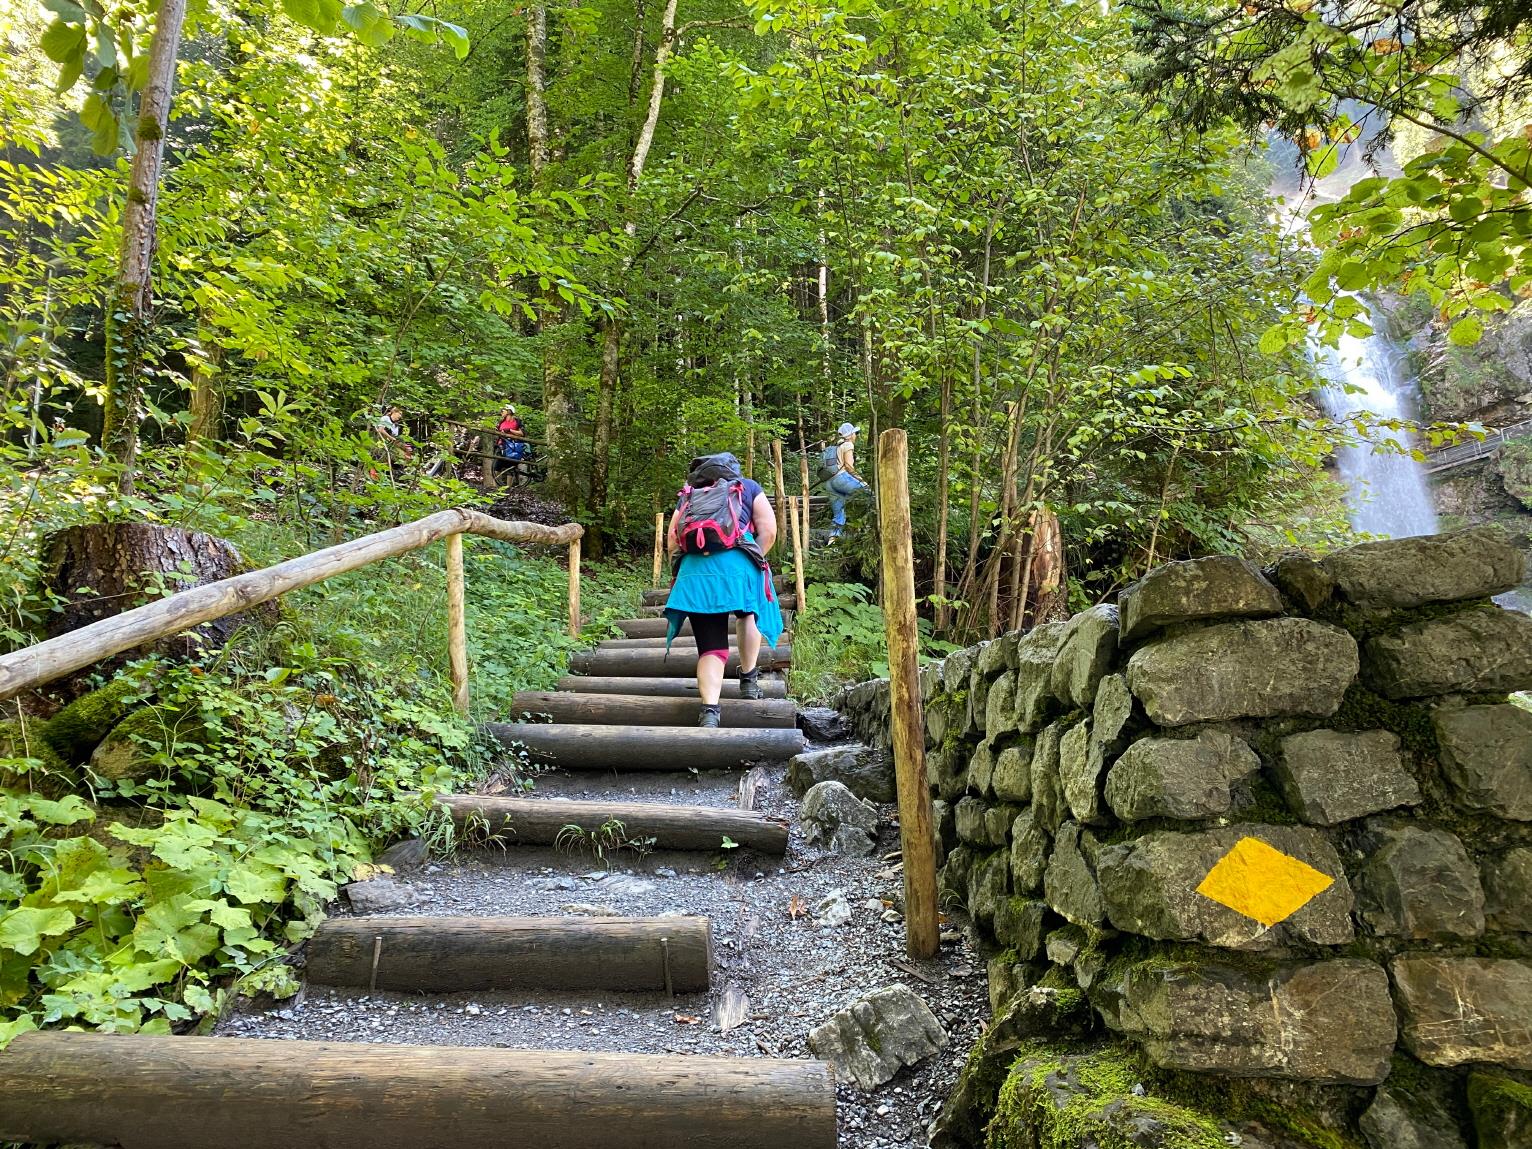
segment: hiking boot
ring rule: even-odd
[[[759,669],[746,673],[741,673],[739,679],[739,690],[741,699],[754,700],[764,699],[764,691],[759,682]]]
[[[702,728],[719,728],[721,724],[721,708],[717,705],[702,705],[699,714],[698,726]]]

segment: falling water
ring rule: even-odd
[[[1347,500],[1353,530],[1374,536],[1397,537],[1435,533],[1437,519],[1424,467],[1408,453],[1413,444],[1407,431],[1369,426],[1364,441],[1353,441],[1338,449],[1338,467],[1348,489]],[[1365,339],[1344,335],[1338,348],[1316,351],[1319,366],[1331,382],[1321,393],[1327,412],[1340,422],[1365,413],[1384,420],[1411,419],[1412,384],[1403,368],[1401,352],[1380,331]]]

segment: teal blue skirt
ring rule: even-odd
[[[749,555],[737,549],[728,549],[709,554],[690,554],[683,556],[665,606],[668,621],[667,650],[688,614],[752,613],[766,645],[775,648],[783,630],[783,621],[770,571],[760,569]]]

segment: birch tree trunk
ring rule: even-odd
[[[628,160],[626,185],[628,200],[625,210],[624,230],[631,253],[623,258],[620,278],[625,281],[633,265],[632,245],[638,230],[634,197],[641,182],[660,118],[665,88],[665,67],[673,50],[676,33],[677,0],[666,0],[661,23],[661,35],[654,54],[648,107]],[[622,323],[613,315],[603,325],[603,341],[591,478],[591,509],[599,514],[605,509],[609,477],[612,425],[611,417],[621,361]],[[635,37],[635,77],[643,48],[643,23],[640,9]],[[592,556],[599,555],[602,546],[599,526],[592,534]],[[630,88],[630,99],[637,99],[638,89],[636,82]]]
[[[186,0],[161,0],[150,45],[145,83],[140,95],[133,161],[122,216],[122,231],[117,279],[107,311],[106,400],[102,441],[105,451],[123,467],[118,486],[124,495],[133,492],[143,401],[143,361],[152,308],[152,275],[157,225],[157,204],[165,138],[174,84],[177,57],[186,10]]]

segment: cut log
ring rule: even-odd
[[[557,689],[561,692],[619,694],[642,696],[679,696],[697,699],[698,692],[695,678],[587,676],[568,675],[558,680]],[[786,684],[780,677],[763,675],[759,681],[767,698],[777,699],[786,698]],[[722,699],[739,698],[738,678],[722,683]]]
[[[697,655],[695,649],[673,648],[667,653],[663,648],[645,649],[601,650],[574,653],[568,662],[572,673],[625,677],[673,677],[686,676],[689,670],[694,677]],[[777,648],[762,648],[758,664],[764,671],[791,665],[791,645],[785,643]],[[739,670],[738,653],[732,651],[725,672],[726,677],[737,677]]]
[[[601,640],[596,646],[595,650],[648,650],[652,649],[665,650],[666,638],[661,635],[655,636],[614,638]],[[679,635],[670,648],[673,653],[690,651],[695,654],[695,644],[689,634],[683,637]],[[730,632],[728,641],[731,650],[738,650],[737,634]],[[791,646],[791,634],[784,633],[779,642],[779,646]],[[769,654],[771,649],[762,644],[762,652]]]
[[[754,729],[657,727],[651,728],[585,724],[515,724],[489,723],[485,728],[504,743],[522,745],[534,760],[569,769],[636,770],[730,769],[754,762],[785,760],[804,750],[803,736],[797,729]]]
[[[135,1149],[477,1149],[510,1145],[561,1149],[834,1149],[836,1136],[834,1081],[828,1065],[814,1061],[336,1043],[330,1042],[49,1032],[22,1034],[0,1059],[0,1139],[36,1143],[89,1142]]]
[[[696,726],[699,703],[697,698],[630,695],[618,693],[601,694],[584,692],[520,692],[514,696],[510,717],[519,718],[523,715],[545,716],[557,723],[638,726]],[[723,725],[727,728],[790,728],[796,725],[796,704],[786,699],[747,700],[731,698],[721,700]]]
[[[443,795],[436,801],[448,811],[464,837],[527,845],[555,845],[565,827],[576,825],[589,834],[617,822],[623,840],[636,842],[652,839],[653,848],[677,850],[719,850],[724,837],[762,853],[781,855],[787,850],[788,825],[755,812],[729,808],[640,803]]]
[[[643,592],[642,605],[646,607],[663,606],[668,598],[670,591],[669,587],[647,589]],[[779,607],[783,610],[796,609],[795,595],[791,594],[779,595]]]
[[[709,922],[705,917],[583,919],[575,917],[362,917],[326,919],[308,944],[306,974],[311,983],[413,992],[441,993],[533,989],[702,992],[708,989],[712,962]]]

